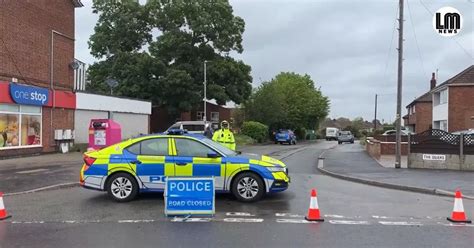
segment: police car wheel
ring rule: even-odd
[[[235,179],[232,186],[232,192],[236,198],[240,201],[245,202],[253,202],[257,201],[263,197],[264,193],[264,184],[261,178],[255,174],[249,172],[245,172],[238,175]]]
[[[107,183],[107,191],[109,196],[113,199],[118,202],[125,202],[133,200],[136,196],[138,192],[138,185],[135,179],[130,174],[126,173],[117,173],[110,178]]]

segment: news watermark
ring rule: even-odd
[[[463,19],[461,13],[456,9],[452,7],[447,6],[439,9],[434,13],[433,20],[433,27],[436,32],[440,35],[445,37],[449,37],[457,35],[462,29],[463,25]]]

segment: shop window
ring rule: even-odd
[[[41,107],[27,106],[8,104],[0,104],[0,149],[15,148],[19,148],[33,146],[41,146],[41,140],[42,118]]]

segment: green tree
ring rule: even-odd
[[[278,75],[269,82],[265,82],[257,89],[253,93],[250,98],[244,105],[247,118],[266,124],[272,129],[283,128],[288,128],[295,129],[300,128],[315,129],[320,121],[324,120],[328,113],[329,109],[329,101],[327,97],[323,96],[320,90],[315,88],[315,85],[309,75],[300,75],[295,73],[285,72]]]
[[[231,100],[239,104],[248,98],[251,93],[251,67],[229,56],[230,52],[242,53],[242,36],[245,26],[244,20],[233,14],[233,10],[227,0],[210,1],[206,0],[149,0],[144,6],[132,0],[115,1],[93,0],[93,12],[99,14],[99,19],[95,27],[95,33],[90,37],[89,44],[92,56],[100,60],[90,67],[88,74],[91,84],[89,90],[104,93],[110,91],[104,81],[108,78],[115,78],[120,84],[114,91],[115,94],[152,100],[154,104],[167,106],[170,112],[189,111],[203,99],[203,61],[209,61],[207,73],[208,89],[208,99],[215,99],[219,105]]]

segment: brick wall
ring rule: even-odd
[[[449,132],[453,132],[461,130],[465,130],[470,128],[474,128],[474,86],[453,86],[449,87],[449,100],[448,128]],[[471,75],[472,83],[474,83],[474,75]]]
[[[1,0],[0,5],[0,37],[3,39],[4,43],[0,41],[0,60],[2,64],[0,67],[0,80],[11,81],[11,77],[16,77],[21,82],[35,85],[43,87],[49,87],[50,81],[50,58],[51,30],[55,30],[74,38],[74,7],[71,0]],[[69,67],[69,63],[73,61],[74,57],[74,41],[73,41],[55,34],[54,39],[54,84],[56,89],[69,90],[73,90],[73,70]]]
[[[415,133],[420,133],[429,129],[431,129],[432,125],[432,102],[418,102],[417,104],[416,102],[415,112],[416,116],[415,125]]]

